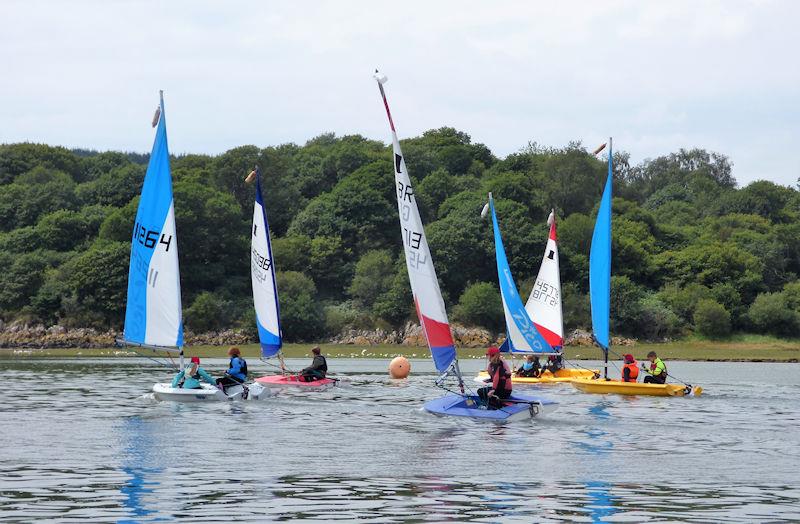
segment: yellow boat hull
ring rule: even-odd
[[[568,368],[562,368],[556,372],[555,377],[550,371],[546,371],[543,375],[537,378],[529,377],[517,377],[515,373],[512,374],[512,383],[517,384],[546,384],[570,382],[576,379],[588,379],[596,375],[599,375],[599,371],[595,370]],[[482,382],[489,377],[487,371],[480,371],[475,380],[477,382]]]
[[[585,393],[600,394],[637,395],[662,396],[684,396],[688,393],[698,396],[702,393],[702,387],[688,388],[687,386],[676,384],[658,384],[623,382],[614,380],[590,379],[572,379],[571,384],[577,389]]]

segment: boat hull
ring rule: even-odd
[[[676,384],[658,384],[625,382],[610,380],[575,379],[570,382],[577,389],[585,393],[596,394],[640,395],[657,396],[682,396],[691,395],[698,396],[702,391],[700,387],[691,388],[687,386]]]
[[[173,388],[170,383],[156,383],[152,389],[154,395],[157,400],[188,403],[203,402],[212,402],[242,400],[243,388],[240,386],[236,386],[227,388],[227,394],[215,387],[204,383],[201,388],[193,389]]]
[[[584,379],[590,379],[595,376],[599,375],[599,371],[595,370],[568,368],[564,368],[557,371],[555,377],[550,371],[546,371],[543,375],[537,378],[529,377],[518,377],[515,372],[512,375],[512,383],[517,384],[546,384],[567,383],[579,378]],[[489,377],[487,371],[481,371],[474,379],[475,383],[485,384],[485,380]]]
[[[446,416],[480,421],[500,423],[521,420],[529,420],[556,409],[557,403],[551,400],[521,395],[512,395],[509,400],[519,401],[515,403],[506,403],[503,408],[494,410],[480,408],[480,399],[475,395],[464,397],[457,395],[448,395],[429,401],[425,403],[423,409],[431,414],[444,417]]]
[[[334,379],[327,378],[320,380],[309,382],[305,382],[298,380],[298,375],[268,375],[256,379],[256,383],[271,389],[277,389],[296,388],[300,389],[318,391],[327,389],[336,385],[338,381]]]

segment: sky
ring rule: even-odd
[[[705,148],[729,156],[739,185],[762,179],[793,186],[800,176],[800,160],[794,146],[800,133],[800,1],[693,0],[496,1],[217,1],[83,1],[3,0],[0,9],[0,143],[27,141],[102,150],[149,151],[154,137],[150,124],[160,88],[164,90],[171,153],[217,153],[248,143],[263,147],[289,142],[301,143],[322,133],[357,134],[389,143],[389,130],[372,72],[377,67],[389,77],[386,88],[400,139],[417,136],[426,130],[449,125],[465,132],[503,158],[532,142],[558,147],[579,139],[590,149],[613,135],[615,149],[627,151],[635,163],[686,148]]]

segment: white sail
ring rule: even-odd
[[[251,277],[257,328],[263,357],[268,358],[277,354],[282,346],[282,342],[279,307],[269,228],[261,190],[261,177],[260,170],[256,167],[256,190],[251,235]]]
[[[563,344],[563,320],[560,273],[555,216],[553,209],[548,218],[550,230],[544,255],[537,278],[526,304],[525,308],[539,332],[553,348],[560,348]]]

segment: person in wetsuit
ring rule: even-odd
[[[228,352],[228,356],[230,357],[229,367],[225,374],[222,378],[217,379],[216,383],[224,392],[226,387],[238,385],[243,385],[247,378],[248,373],[246,361],[241,357],[241,353],[238,347],[231,347]]]
[[[192,357],[189,365],[183,370],[177,373],[173,379],[171,385],[172,388],[192,389],[200,389],[203,380],[212,385],[216,384],[214,378],[205,371],[200,365],[200,361],[199,357]]]
[[[490,384],[478,389],[478,394],[481,399],[489,409],[498,409],[502,407],[502,400],[510,397],[512,390],[512,375],[508,365],[503,359],[498,348],[493,346],[488,349],[486,354],[489,359],[489,363],[487,370],[489,377],[485,382]]]
[[[526,359],[516,371],[516,377],[522,377],[535,378],[539,377],[541,369],[541,364],[537,355],[528,355]]]
[[[547,361],[541,370],[541,374],[544,374],[545,371],[550,371],[553,376],[555,377],[558,370],[563,369],[563,360],[561,354],[557,355],[550,355]]]
[[[326,358],[321,354],[321,350],[319,346],[315,346],[312,350],[313,359],[311,365],[300,372],[299,379],[304,382],[309,382],[319,380],[326,378],[327,370],[327,365]]]

